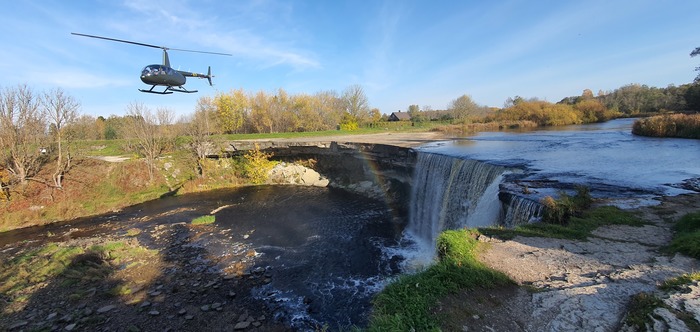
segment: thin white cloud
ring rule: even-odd
[[[142,31],[156,31],[161,35],[166,33],[170,35],[169,39],[177,41],[177,45],[163,45],[168,47],[189,48],[191,44],[200,47],[208,47],[207,51],[230,53],[238,57],[244,57],[261,68],[266,68],[278,66],[289,66],[296,70],[319,68],[321,64],[312,56],[313,52],[290,46],[294,44],[293,40],[277,40],[269,37],[269,26],[261,26],[251,19],[264,22],[268,21],[266,11],[271,9],[282,15],[288,15],[290,10],[287,6],[277,5],[273,3],[254,3],[244,6],[249,17],[244,21],[239,21],[231,17],[241,18],[241,14],[217,11],[213,13],[209,12],[217,9],[207,7],[203,4],[195,4],[196,8],[192,8],[182,2],[175,2],[165,7],[152,1],[128,0],[124,4],[135,16],[133,22],[118,22],[114,24],[122,29],[132,31],[137,20]],[[231,26],[223,32],[213,27]],[[293,30],[297,27],[286,27],[287,30]],[[204,17],[208,13],[213,14]]]

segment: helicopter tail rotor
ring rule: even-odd
[[[212,86],[212,82],[211,78],[212,78],[211,72],[211,68],[209,65],[208,68],[207,76],[206,76],[208,80],[209,85]]]

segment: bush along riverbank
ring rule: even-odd
[[[698,231],[697,219],[700,208],[700,195],[684,195],[665,198],[661,205],[622,211],[613,207],[600,207],[586,210],[562,224],[542,223],[511,230],[488,229],[449,231],[440,235],[438,263],[424,271],[400,278],[377,296],[369,331],[414,331],[557,330],[618,330],[629,331],[652,330],[700,330],[700,308],[696,304],[700,291],[699,262],[693,251],[693,243],[687,239]],[[681,243],[691,248],[677,246]]]
[[[660,115],[642,119],[635,121],[632,130],[633,134],[642,136],[661,137],[674,137],[681,138],[700,139],[700,114],[673,114],[669,115]]]

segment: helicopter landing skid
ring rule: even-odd
[[[166,88],[165,92],[166,91],[173,91],[185,93],[195,93],[199,91],[197,90],[187,90],[182,86],[180,86],[177,88],[171,86],[171,87]]]
[[[164,91],[160,92],[161,91],[156,91],[152,90],[157,86],[153,85],[149,90],[139,89],[139,91],[147,93],[162,94],[172,94],[173,92],[190,93],[195,93],[199,91],[195,90],[186,90],[184,87],[180,86],[179,87],[167,86]]]
[[[166,88],[163,92],[157,91],[153,91],[153,90],[156,86],[157,85],[153,85],[149,90],[139,89],[139,91],[147,93],[162,94],[171,94],[173,93],[168,91],[170,87],[166,87]]]

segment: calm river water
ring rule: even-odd
[[[631,135],[631,129],[634,119],[619,119],[599,124],[580,125],[525,132],[485,132],[465,139],[431,144],[421,147],[421,151],[445,154],[462,158],[480,160],[507,166],[525,167],[527,175],[523,180],[544,180],[583,185],[608,191],[609,196],[674,195],[692,192],[683,188],[684,184],[700,189],[700,140],[665,138],[654,138]]]

